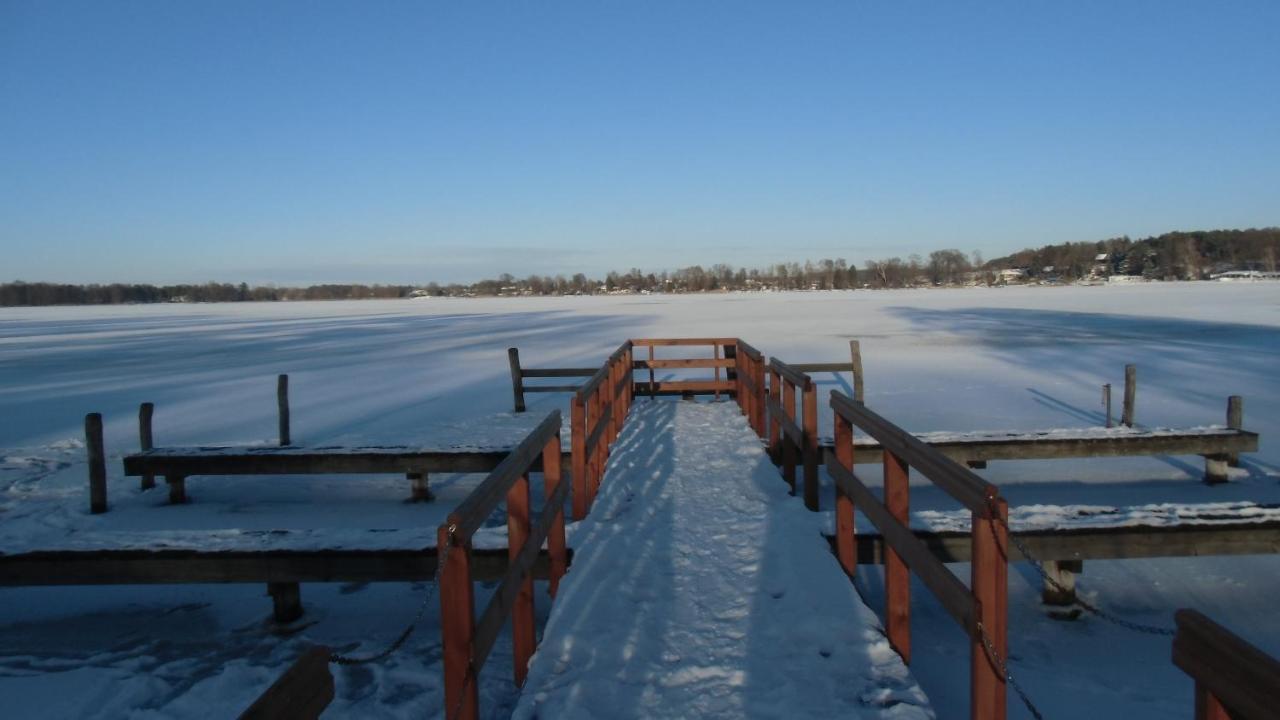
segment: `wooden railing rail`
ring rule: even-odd
[[[757,435],[763,439],[766,433],[765,427],[766,405],[765,370],[764,357],[758,350],[742,340],[738,340],[734,355],[738,365],[736,372],[737,392],[739,404],[750,425]]]
[[[1200,720],[1258,720],[1275,717],[1280,707],[1280,662],[1194,609],[1182,609],[1175,612],[1176,632],[1172,647],[1172,659],[1174,664],[1195,680],[1195,719]]]
[[[515,684],[522,685],[536,644],[532,570],[545,540],[551,561],[550,590],[553,598],[567,566],[564,507],[568,486],[561,478],[561,414],[554,410],[453,510],[438,530],[438,572],[443,650],[446,719],[473,719],[479,715],[478,676],[508,616],[512,621]],[[473,535],[501,502],[506,501],[509,568],[477,622],[475,618],[471,549]],[[540,456],[543,464],[545,503],[535,522],[531,510],[529,471]]]
[[[994,486],[841,392],[831,391],[835,436],[833,450],[826,453],[825,465],[836,486],[836,548],[838,560],[850,578],[857,572],[855,507],[860,507],[868,519],[879,529],[887,547],[885,561],[886,633],[890,642],[908,664],[910,660],[910,571],[914,571],[970,638],[971,691],[970,716],[976,720],[1003,720],[1007,713],[1005,676],[1000,666],[1007,661],[1007,580],[1008,546],[1007,505]],[[971,511],[971,582],[967,589],[909,528],[909,471],[912,466]],[[854,426],[873,436],[882,445],[884,474],[883,503],[854,473]]]
[[[653,397],[659,395],[714,395],[718,398],[722,393],[735,394],[738,389],[736,379],[739,362],[736,356],[736,349],[740,341],[736,338],[634,338],[630,341],[634,346],[647,348],[647,358],[632,361],[633,369],[648,370],[649,381],[636,383],[635,392]],[[658,359],[654,350],[659,347],[687,347],[692,346],[709,346],[712,351],[712,358],[692,358]],[[656,369],[714,369],[713,379],[675,380],[657,381],[655,373]],[[722,371],[727,376],[722,380]]]
[[[818,470],[820,455],[818,440],[816,386],[810,377],[776,358],[770,358],[770,395],[766,403],[770,419],[770,446],[775,462],[781,465],[783,476],[795,493],[797,457],[804,467],[803,497],[806,507],[815,511],[819,509],[819,483]],[[797,415],[797,398],[801,407],[799,419]]]
[[[594,501],[607,462],[610,446],[620,433],[631,404],[634,391],[632,380],[632,341],[627,341],[622,344],[593,376],[577,390],[571,401],[572,507],[574,520],[579,520],[585,517]]]
[[[508,348],[508,353],[514,400],[514,411],[520,413],[526,410],[524,394],[532,393],[577,392],[579,385],[525,385],[524,378],[546,378],[589,377],[597,372],[597,368],[525,368],[521,366],[518,347]]]

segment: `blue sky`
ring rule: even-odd
[[[0,280],[283,283],[456,281],[493,275],[665,268],[720,262],[752,266],[783,260],[840,256],[854,262],[952,247],[993,256],[1028,246],[1171,230],[1280,225],[1280,2],[1208,2],[458,3],[0,2]]]

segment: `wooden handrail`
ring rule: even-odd
[[[998,489],[968,469],[951,460],[940,452],[839,391],[831,390],[830,405],[835,412],[879,441],[884,449],[900,457],[970,510],[988,517],[992,499],[998,496]]]
[[[633,346],[647,346],[651,347],[672,346],[708,345],[733,345],[738,342],[737,338],[726,338],[722,337],[714,338],[634,338],[629,341]]]
[[[561,416],[559,410],[552,410],[537,427],[449,514],[446,524],[453,526],[454,542],[468,542],[475,531],[481,527],[493,511],[502,501],[513,484],[528,471],[551,438],[558,435],[561,429]]]
[[[329,665],[332,652],[328,647],[315,646],[308,649],[248,708],[239,716],[240,720],[275,720],[281,718],[292,720],[312,720],[319,717],[335,696],[334,680]]]
[[[567,563],[564,504],[569,485],[561,477],[560,412],[552,411],[449,516],[437,532],[438,572],[444,669],[446,720],[473,720],[479,716],[478,675],[508,617],[512,619],[514,677],[517,685],[522,685],[527,675],[528,665],[536,646],[536,634],[532,570],[545,540],[551,560],[550,589],[553,598]],[[470,538],[503,499],[507,510],[508,570],[476,624]],[[542,461],[546,502],[535,523],[532,518],[529,473],[539,455]]]
[[[834,411],[834,442],[825,462],[836,486],[836,549],[840,565],[851,578],[857,573],[855,507],[861,507],[865,515],[879,528],[885,542],[886,636],[905,662],[910,662],[910,572],[914,571],[969,636],[971,677],[970,716],[976,720],[1004,720],[1007,711],[1006,678],[1000,663],[1007,662],[1007,589],[1008,538],[1007,507],[997,488],[847,396],[833,390],[829,404]],[[968,588],[945,567],[909,529],[909,470],[913,466],[971,510],[971,579]],[[884,502],[877,498],[853,473],[855,459],[854,426],[874,436],[882,446],[884,477]]]
[[[975,631],[973,599],[967,586],[938,559],[936,555],[905,525],[892,516],[887,508],[854,473],[843,467],[830,449],[825,452],[825,468],[843,492],[847,493],[864,514],[880,531],[886,545],[893,547],[911,569],[919,575],[924,585],[933,592],[952,619],[971,635]]]
[[[771,357],[769,364],[770,369],[775,371],[784,378],[795,384],[798,387],[808,388],[813,384],[811,379],[807,374],[784,362],[775,357]]]
[[[1174,664],[1193,678],[1196,685],[1196,718],[1208,720],[1258,720],[1275,717],[1280,704],[1280,662],[1199,612],[1191,609],[1180,609],[1175,614],[1176,632],[1172,647],[1172,659]]]

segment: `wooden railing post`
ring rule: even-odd
[[[586,413],[583,401],[580,396],[576,395],[571,399],[571,457],[572,507],[574,520],[580,520],[586,517],[588,507],[587,472],[587,463],[585,444],[587,431],[586,422]]]
[[[910,583],[909,570],[902,558],[890,545],[886,543],[885,550],[886,632],[890,643],[902,658],[905,664],[910,664]],[[904,460],[886,449],[883,454],[884,488],[884,503],[892,516],[903,525],[909,527],[909,468]]]
[[[982,512],[975,511],[972,516],[971,590],[974,596],[977,627],[971,629],[971,719],[976,720],[1005,720],[1007,711],[1006,696],[1006,680],[998,663],[1007,663],[1007,503],[996,496]]]
[[[855,506],[853,500],[841,488],[837,482],[836,487],[836,505],[835,516],[837,547],[837,556],[842,568],[851,579],[855,576],[857,568],[857,547],[855,521]],[[851,422],[836,412],[834,416],[834,453],[839,464],[852,473],[854,464],[853,428]]]
[[[549,594],[553,599],[556,595],[560,581],[567,569],[566,534],[565,514],[562,507],[551,526],[547,541],[550,566],[549,581]],[[552,497],[562,481],[561,459],[562,455],[561,437],[558,432],[545,446],[542,453],[542,458],[544,485],[544,495],[548,500]]]
[[[791,438],[784,435],[781,439],[782,446],[783,476],[790,486],[794,495],[796,488],[796,457],[798,448]],[[783,408],[789,418],[794,422],[796,418],[795,397],[795,384],[788,379],[784,378],[782,391],[783,395]]]
[[[1102,403],[1105,409],[1105,427],[1109,428],[1113,427],[1112,395],[1110,382],[1103,385]]]
[[[803,456],[804,472],[804,501],[807,508],[812,511],[818,511],[820,506],[818,469],[820,453],[818,435],[816,387],[807,378],[801,389],[802,396],[804,440]]]
[[[154,409],[154,403],[144,402],[139,406],[139,427],[140,447],[143,452],[153,449],[153,437],[152,424]],[[147,490],[155,487],[155,475],[151,473],[143,473],[141,477],[141,490]]]
[[[441,609],[441,631],[443,651],[446,720],[475,720],[478,716],[478,678],[472,665],[475,626],[470,551],[470,539],[463,540],[444,553],[442,549],[450,546],[450,534],[446,525],[438,529],[437,548],[441,549],[438,558],[444,563],[437,571]]]
[[[851,360],[853,368],[852,373],[854,397],[855,401],[860,403],[864,403],[864,379],[862,361],[860,350],[860,341],[851,339],[850,344]]]
[[[291,445],[290,422],[290,414],[288,394],[288,386],[289,382],[287,374],[279,374],[278,379],[277,390],[279,442],[279,446],[287,446]]]
[[[766,391],[766,376],[763,358],[761,356],[755,363],[756,399],[756,427],[757,433],[762,439],[766,439],[766,407],[765,403]]]
[[[1122,424],[1128,427],[1132,427],[1135,421],[1136,387],[1136,366],[1131,364],[1125,366],[1125,383],[1122,414]]]
[[[512,622],[514,679],[517,686],[523,686],[528,672],[528,665],[536,646],[533,574],[529,574],[524,577],[512,609]],[[531,510],[530,487],[528,473],[523,473],[512,485],[506,494],[508,542],[508,562],[514,565],[531,531]]]
[[[98,514],[106,512],[108,508],[107,501],[106,471],[102,416],[98,413],[88,413],[85,418],[85,433],[89,475],[90,509],[91,513]]]
[[[770,411],[768,448],[772,461],[776,465],[781,463],[781,454],[780,437],[781,427],[779,418],[773,417]],[[774,402],[781,404],[782,400],[781,389],[781,375],[770,367],[769,372],[769,396]]]
[[[653,362],[655,359],[655,349],[654,345],[648,345],[649,375],[650,401],[654,401],[656,398],[656,382],[655,371],[653,366]]]
[[[518,348],[512,346],[508,351],[510,370],[514,400],[514,412],[519,413],[526,411],[523,383],[523,377],[520,364]]]

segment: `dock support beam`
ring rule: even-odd
[[[139,427],[140,449],[144,452],[153,449],[152,419],[154,410],[154,403],[144,402],[139,406]],[[141,476],[141,490],[147,490],[155,487],[155,475],[147,473]]]
[[[300,584],[295,582],[283,582],[279,583],[268,583],[268,593],[273,599],[273,619],[278,623],[289,623],[295,621],[303,615],[303,609],[300,597]]]
[[[1074,605],[1077,597],[1075,588],[1076,576],[1083,571],[1083,560],[1048,560],[1041,564],[1047,578],[1042,589],[1042,602],[1046,605],[1056,607],[1065,607]]]
[[[85,431],[89,470],[90,510],[92,514],[99,514],[107,511],[107,501],[106,472],[102,417],[100,413],[91,413],[85,416]]]
[[[517,347],[512,347],[508,349],[508,354],[513,392],[513,397],[514,413],[520,413],[525,412],[526,408],[524,395],[523,378],[519,357],[519,352]]]

